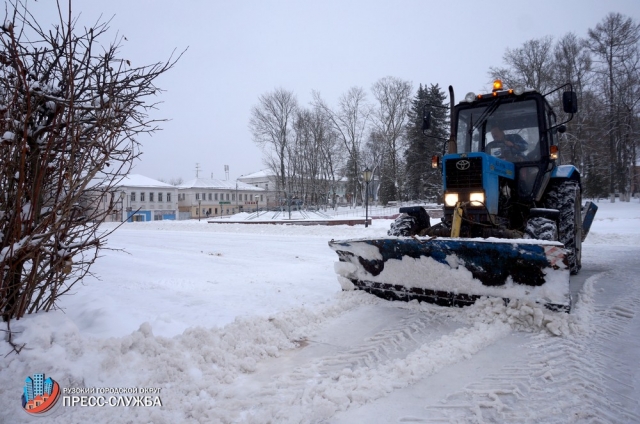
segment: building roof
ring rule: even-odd
[[[243,175],[238,178],[239,179],[260,178],[265,178],[269,177],[274,176],[274,173],[269,169],[262,169],[264,170],[257,171],[253,173],[247,175]]]
[[[196,178],[194,179],[183,183],[178,186],[179,189],[197,188],[216,189],[236,190],[253,191],[264,191],[264,189],[238,181],[223,180],[204,178]]]
[[[128,174],[119,182],[114,185],[117,187],[151,187],[172,188],[176,188],[170,184],[159,181],[139,174]]]

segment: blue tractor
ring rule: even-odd
[[[362,289],[387,299],[402,300],[416,299],[449,306],[465,306],[484,296],[496,296],[505,299],[522,299],[543,304],[553,310],[570,311],[569,275],[578,273],[581,267],[582,242],[586,236],[598,208],[592,203],[581,205],[581,182],[579,170],[571,165],[558,165],[558,136],[566,130],[565,125],[577,111],[576,95],[568,84],[544,95],[534,90],[503,89],[501,81],[495,81],[493,92],[485,94],[468,93],[463,101],[455,106],[453,91],[449,86],[451,107],[451,135],[445,146],[446,154],[432,158],[432,165],[442,170],[444,203],[442,221],[431,226],[431,218],[422,206],[404,207],[385,238],[330,241],[329,246],[338,253],[339,261],[335,268],[344,289]],[[547,98],[562,89],[562,107],[569,119],[557,123],[557,116]],[[432,121],[427,105],[423,118],[423,130],[428,129]]]

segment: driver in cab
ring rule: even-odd
[[[501,159],[513,162],[524,160],[524,153],[526,152],[528,145],[526,141],[518,134],[505,134],[503,130],[498,126],[493,126],[491,130],[493,140],[485,146],[485,152],[495,157],[501,158]]]

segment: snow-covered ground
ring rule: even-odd
[[[116,423],[317,422],[340,423],[441,422],[622,423],[640,422],[640,204],[636,198],[630,203],[602,203],[584,247],[582,273],[571,282],[581,290],[572,314],[556,314],[527,303],[506,306],[490,299],[464,309],[384,301],[362,292],[341,292],[333,267],[337,257],[327,246],[327,240],[385,235],[391,221],[375,219],[370,227],[209,224],[204,221],[131,223],[125,225],[109,237],[109,248],[126,250],[106,251],[93,269],[100,279],[91,279],[60,303],[64,310],[30,316],[12,323],[16,342],[27,344],[19,355],[10,352],[9,344],[0,341],[0,422]],[[48,418],[32,417],[22,410],[20,399],[25,378],[41,371],[56,380],[62,388],[159,388],[162,406],[58,406]]]

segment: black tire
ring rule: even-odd
[[[550,219],[542,217],[535,217],[528,220],[526,225],[524,238],[531,239],[545,240],[554,241],[558,241],[558,230],[556,222]]]
[[[397,236],[402,237],[411,236],[416,234],[415,230],[416,224],[416,218],[410,215],[404,213],[399,215],[391,225],[389,230],[387,234],[390,236]]]
[[[570,271],[572,275],[577,274],[581,268],[581,253],[582,233],[581,210],[581,192],[579,183],[576,181],[568,181],[556,182],[551,183],[545,195],[544,203],[546,208],[558,209],[560,213],[558,220],[558,240],[563,243],[568,252],[567,257]]]

